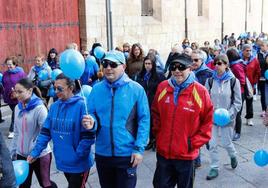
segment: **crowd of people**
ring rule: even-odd
[[[174,45],[165,64],[156,49],[151,49],[146,53],[139,43],[134,44],[124,43],[123,46],[107,52],[102,58],[95,57],[94,48],[101,47],[101,43],[93,43],[91,51],[85,50],[81,51],[86,63],[84,72],[79,80],[73,80],[61,73],[53,80],[51,76],[52,71],[59,68],[59,54],[55,48],[50,49],[47,58],[39,53],[35,58],[35,63],[28,74],[20,67],[16,56],[11,56],[5,59],[6,70],[3,74],[1,89],[4,101],[12,111],[11,121],[8,138],[13,139],[10,151],[11,160],[27,160],[30,164],[30,170],[27,179],[20,187],[31,187],[32,175],[35,171],[40,187],[57,187],[56,183],[50,180],[50,168],[53,152],[57,169],[63,172],[69,187],[84,187],[89,175],[90,169],[95,161],[101,187],[135,187],[137,180],[137,166],[142,162],[144,151],[149,150],[156,151],[157,163],[152,183],[155,188],[172,187],[193,187],[195,173],[195,169],[201,167],[200,149],[204,144],[209,151],[211,160],[210,168],[206,180],[212,180],[219,175],[218,137],[229,156],[231,166],[234,170],[238,166],[237,154],[233,141],[239,140],[241,136],[243,103],[246,102],[246,125],[254,126],[253,118],[254,114],[253,105],[254,96],[259,90],[261,97],[262,117],[265,117],[268,100],[268,83],[265,77],[265,72],[268,68],[268,36],[262,33],[258,36],[250,33],[241,34],[237,39],[233,32],[230,37],[226,35],[221,42],[215,38],[213,46],[207,41],[201,46],[196,42],[191,42],[187,39]],[[213,122],[213,112],[220,108],[228,110],[230,117],[230,122],[224,126],[220,126]],[[80,95],[81,85],[88,85],[93,87],[89,97],[84,98]],[[0,182],[11,182],[14,187],[14,181],[11,176],[0,176]],[[10,160],[6,157],[2,166],[9,169],[2,172],[10,172]],[[78,46],[74,43],[70,43],[65,48],[78,50]],[[53,149],[49,146],[49,141],[53,141]],[[54,102],[48,107],[51,98]],[[7,153],[5,146],[3,152]],[[48,75],[43,77],[44,72]]]

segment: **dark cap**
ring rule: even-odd
[[[174,53],[176,54],[172,54],[174,55],[172,56],[170,61],[171,61],[170,65],[174,64],[175,63],[179,63],[185,65],[187,67],[191,66],[193,63],[193,62],[190,56],[186,54],[182,53],[184,54]]]

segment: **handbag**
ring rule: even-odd
[[[246,80],[245,89],[245,96],[248,100],[249,99],[253,98],[254,92],[251,84],[247,76],[246,78],[245,82]]]

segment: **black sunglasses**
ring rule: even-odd
[[[173,64],[175,65],[171,65],[170,70],[172,71],[176,71],[177,68],[179,71],[183,71],[187,69],[187,67],[185,65],[181,64]]]
[[[198,59],[193,59],[194,62],[198,62],[200,60]]]
[[[103,65],[103,68],[107,68],[108,66],[109,64],[111,68],[117,68],[118,66],[119,65],[115,62],[109,61],[105,60],[107,61],[104,61],[102,65]]]
[[[215,67],[217,65],[221,66],[223,64],[227,64],[224,62],[218,61],[213,63]]]
[[[58,87],[54,87],[55,92],[63,92],[64,90],[64,88],[60,86],[56,86]]]

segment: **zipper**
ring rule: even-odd
[[[174,128],[174,127],[175,114],[176,114],[177,105],[175,105],[175,108],[173,112],[172,118],[172,122],[171,133],[169,145],[169,158],[171,158],[171,147],[173,138]]]
[[[112,94],[112,101],[111,108],[110,123],[110,138],[111,146],[112,156],[114,156],[114,141],[113,132],[113,128],[114,112],[114,102],[115,88],[111,88]]]
[[[26,128],[25,125],[26,124],[25,113],[23,113],[22,127],[22,131],[21,146],[21,153],[24,154],[24,129]]]

